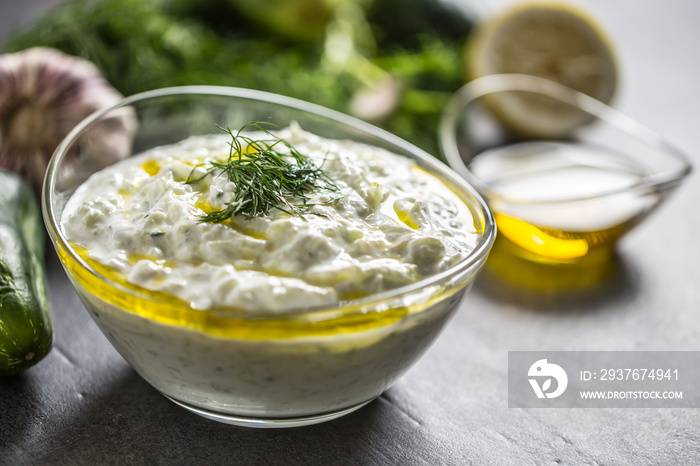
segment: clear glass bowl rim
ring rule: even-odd
[[[469,207],[477,210],[484,222],[482,235],[476,247],[461,261],[445,271],[408,285],[354,300],[342,301],[334,305],[301,307],[280,313],[256,311],[255,315],[235,316],[256,320],[271,318],[276,320],[285,319],[296,319],[311,314],[317,314],[323,311],[334,311],[324,320],[364,313],[367,308],[414,293],[425,288],[443,283],[467,271],[486,259],[496,237],[496,227],[493,215],[482,196],[460,176],[451,169],[418,147],[380,128],[348,115],[308,102],[274,93],[250,89],[224,86],[195,85],[157,89],[136,94],[125,98],[113,105],[94,112],[74,127],[58,145],[48,165],[42,188],[42,211],[45,224],[51,239],[79,265],[97,279],[122,292],[156,304],[161,301],[125,287],[103,276],[91,267],[72,248],[62,232],[53,210],[54,192],[58,165],[63,161],[68,149],[82,131],[103,116],[117,109],[151,99],[176,96],[213,96],[230,97],[268,103],[312,114],[380,139],[405,151],[455,186],[467,192],[475,200]],[[223,312],[227,310],[217,308],[212,311]]]
[[[438,140],[440,151],[450,167],[462,176],[483,195],[490,201],[496,200],[510,204],[525,205],[545,205],[562,204],[599,199],[623,193],[645,192],[651,189],[661,190],[675,186],[691,172],[692,166],[685,153],[643,125],[621,112],[592,97],[551,80],[535,76],[511,73],[484,76],[473,80],[462,86],[452,97],[444,109],[439,123]],[[518,91],[545,95],[575,107],[620,130],[648,145],[676,159],[679,164],[679,168],[650,174],[631,187],[613,190],[585,197],[566,197],[535,201],[519,199],[500,195],[471,172],[461,156],[457,141],[456,128],[467,106],[487,95],[502,92],[516,92]]]

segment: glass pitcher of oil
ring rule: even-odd
[[[529,288],[557,289],[589,285],[604,279],[611,270],[611,258],[616,241],[641,221],[662,202],[689,173],[691,166],[684,154],[644,127],[609,106],[578,92],[542,78],[522,75],[491,75],[468,83],[453,98],[446,108],[440,127],[440,140],[442,152],[449,165],[463,176],[484,195],[496,219],[499,235],[489,260],[490,268],[509,281]],[[574,127],[566,139],[520,137],[498,120],[498,110],[508,106],[530,105],[534,103],[556,115],[585,124]]]

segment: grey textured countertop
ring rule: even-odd
[[[298,429],[264,430],[238,428],[209,421],[187,412],[160,395],[129,368],[91,321],[66,278],[52,250],[47,258],[55,322],[55,347],[45,361],[18,377],[0,379],[0,464],[219,464],[223,463],[440,464],[692,464],[700,463],[700,409],[511,409],[507,407],[507,351],[513,350],[700,350],[700,242],[699,183],[694,173],[670,201],[620,243],[617,273],[603,285],[579,292],[557,293],[526,292],[507,286],[486,272],[446,330],[419,363],[382,396],[359,411],[332,422]],[[678,0],[655,2],[590,0],[584,3],[609,32],[618,51],[622,80],[615,106],[662,135],[689,153],[696,166],[700,166],[700,2]]]

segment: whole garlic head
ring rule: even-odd
[[[35,47],[20,52],[0,55],[0,168],[18,173],[39,192],[48,162],[60,141],[82,120],[95,111],[117,103],[123,97],[103,77],[100,72],[91,62],[65,54],[55,49],[40,47]],[[124,112],[119,125],[111,125],[129,139],[135,127],[133,115]],[[111,157],[123,157],[129,153],[127,149],[107,151]]]

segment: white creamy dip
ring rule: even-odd
[[[292,126],[276,134],[314,161],[339,187],[340,200],[332,205],[314,205],[306,214],[294,216],[273,208],[267,216],[248,219],[241,215],[219,224],[201,222],[202,214],[224,208],[232,199],[237,187],[224,176],[209,175],[194,183],[185,183],[189,176],[200,178],[207,170],[200,165],[210,160],[224,161],[229,153],[230,135],[224,134],[191,137],[175,144],[155,148],[98,172],[77,189],[64,210],[60,224],[67,239],[86,250],[89,258],[122,274],[131,284],[176,296],[197,309],[232,307],[249,311],[277,311],[325,305],[406,285],[444,270],[463,259],[474,248],[479,238],[471,212],[460,198],[435,177],[420,169],[413,161],[378,148],[353,142],[325,139]],[[310,203],[328,201],[339,193],[320,192],[312,196]]]

